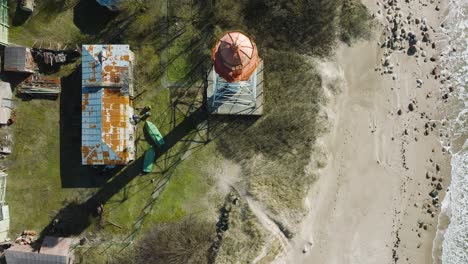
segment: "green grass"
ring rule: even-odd
[[[9,1],[10,10],[9,12],[12,17],[12,25],[9,30],[9,37],[11,43],[30,46],[34,44],[38,45],[42,44],[43,48],[52,47],[57,47],[57,44],[68,44],[83,41],[86,39],[81,33],[79,28],[73,23],[73,4],[79,1],[76,0],[70,1],[69,6],[63,8],[63,10],[59,10],[51,8],[51,0],[47,0],[43,1],[37,1],[37,6],[35,11],[29,18],[23,12],[17,12],[15,7],[18,1]],[[15,26],[15,18],[18,16],[24,16],[28,18],[20,26]]]
[[[62,207],[62,199],[73,195],[73,191],[61,189],[59,170],[59,145],[58,102],[45,100],[35,101],[19,101],[17,109],[17,123],[13,126],[14,140],[13,154],[9,158],[13,163],[8,169],[9,176],[6,199],[10,206],[11,226],[10,233],[13,238],[23,229],[30,229],[41,230],[50,220],[49,215],[54,209]]]
[[[186,50],[190,46],[190,42],[192,38],[191,28],[189,25],[173,43],[168,50],[168,57],[172,60],[169,65],[167,70],[167,74],[169,81],[173,82],[177,82],[183,80],[190,71],[191,67],[189,59],[189,55]]]
[[[13,153],[9,158],[11,165],[8,170],[9,176],[7,196],[11,214],[11,225],[10,236],[15,237],[22,229],[34,229],[40,232],[69,200],[83,202],[94,194],[98,189],[62,189],[60,166],[60,100],[33,99],[29,101],[19,101],[17,109],[17,123],[13,126],[15,139]],[[215,144],[193,144],[182,141],[176,144],[165,154],[159,158],[155,172],[151,174],[138,176],[115,194],[105,205],[105,214],[101,223],[93,223],[86,232],[91,238],[106,237],[124,238],[136,231],[135,238],[154,223],[176,221],[188,214],[209,210],[214,211],[207,202],[198,203],[193,201],[202,201],[213,184],[213,180],[203,174],[201,168],[210,162],[210,155],[217,152]],[[137,24],[144,20],[149,25],[157,15],[149,11],[140,15],[129,28],[135,29],[124,36],[126,42],[131,44],[136,56],[135,86],[138,93],[143,94],[135,100],[135,107],[152,106],[150,120],[157,124],[164,136],[185,119],[181,112],[171,110],[172,95],[170,90],[160,88],[160,59],[156,49],[160,40],[156,35],[145,40],[155,45],[149,45],[144,41],[139,41],[140,35],[139,30],[148,30]],[[33,16],[20,26],[11,26],[10,42],[26,45],[31,45],[36,41],[48,39],[62,43],[77,43],[94,37],[81,32],[73,20],[73,8],[47,11],[51,6],[40,4]],[[155,188],[155,183],[166,177],[171,177],[154,202],[151,195]],[[139,158],[149,146],[143,135],[142,124],[139,128],[138,154]],[[64,66],[56,76],[65,76],[73,72],[77,64]],[[109,249],[105,254],[94,254],[101,259],[88,261],[103,264],[113,251]],[[198,135],[187,131],[186,139],[196,139]],[[172,164],[176,164],[172,170],[162,173]],[[71,87],[65,85],[62,89],[76,89],[76,84]],[[104,250],[104,246],[99,246],[99,250]],[[75,140],[72,144],[81,144]],[[114,223],[123,228],[117,228]],[[129,15],[123,12],[122,16]],[[147,213],[144,208],[149,208]],[[187,150],[193,147],[197,149]],[[115,250],[122,248],[118,246]]]
[[[104,185],[105,191],[115,194],[105,203],[105,212],[101,222],[92,221],[84,232],[90,242],[76,252],[82,263],[105,263],[124,249],[131,253],[132,246],[126,247],[129,241],[136,240],[155,224],[176,222],[188,215],[195,214],[212,220],[216,218],[223,199],[216,189],[216,170],[225,158],[242,163],[242,181],[247,185],[247,192],[265,204],[275,220],[287,229],[301,217],[303,197],[313,179],[313,174],[306,174],[303,169],[309,161],[313,144],[317,136],[322,130],[317,114],[322,98],[320,91],[320,80],[304,53],[327,57],[336,45],[337,32],[349,34],[349,40],[362,36],[366,28],[360,16],[365,10],[360,6],[348,8],[337,1],[321,0],[291,1],[243,1],[233,4],[227,1],[218,1],[213,5],[204,2],[170,1],[168,38],[174,38],[167,44],[163,38],[162,26],[165,22],[164,1],[148,1],[126,7],[118,15],[88,8],[94,1],[62,0],[40,0],[36,12],[22,24],[10,27],[10,39],[12,43],[31,45],[36,41],[46,46],[48,42],[68,44],[95,43],[129,43],[136,56],[135,72],[136,107],[152,106],[150,121],[157,125],[162,133],[175,141],[165,153],[159,156],[153,173],[129,177],[140,172],[140,163],[131,164]],[[69,115],[60,115],[60,102],[40,99],[18,102],[13,153],[9,158],[7,197],[11,214],[11,238],[24,229],[42,230],[60,210],[71,201],[82,203],[99,191],[99,188],[75,189],[62,189],[60,165],[64,165],[62,148],[71,153],[79,143],[75,134],[65,147],[60,145],[60,124],[71,124]],[[237,29],[249,32],[256,41],[265,64],[265,114],[256,121],[239,118],[212,119],[212,134],[220,137],[212,141],[206,141],[207,131],[201,128],[206,122],[203,115],[187,118],[201,106],[201,70],[211,65],[209,55],[216,36],[229,29]],[[246,204],[232,212],[232,227],[225,237],[225,244],[220,248],[219,263],[228,263],[241,258],[241,262],[250,262],[259,250],[266,235]],[[149,147],[140,124],[137,133],[137,157],[141,157]],[[73,72],[77,64],[64,66],[55,76],[67,76]],[[112,184],[126,177],[132,179],[121,189]],[[79,89],[79,78],[74,85],[66,83],[62,91]],[[338,26],[348,20],[351,26],[340,31]],[[153,195],[157,184],[167,181],[162,188]],[[15,16],[13,0],[11,0],[10,16]],[[68,93],[69,99],[73,100],[80,93]],[[63,106],[71,114],[74,110],[64,102]],[[235,129],[222,131],[228,124],[234,125]],[[177,87],[163,87],[175,83]],[[102,243],[102,239],[116,243]]]

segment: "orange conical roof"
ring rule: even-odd
[[[254,72],[259,62],[259,58],[257,48],[254,42],[249,37],[238,31],[233,31],[231,32],[227,32],[216,44],[212,54],[214,62],[215,71],[228,82],[244,81],[249,79]]]

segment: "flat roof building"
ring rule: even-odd
[[[35,62],[30,49],[26,47],[20,46],[6,46],[4,52],[4,71],[19,72],[30,73],[34,73],[38,68]]]
[[[11,247],[5,251],[5,258],[7,264],[68,264],[72,263],[69,255],[71,243],[72,242],[71,238],[58,237],[54,237],[46,236],[39,251],[35,250],[31,245],[25,245],[15,244]]]
[[[132,121],[134,111],[130,97],[133,95],[132,71],[134,56],[128,45],[83,45],[82,51],[82,165],[124,165],[135,159],[135,126]]]

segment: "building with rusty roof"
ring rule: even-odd
[[[128,45],[83,45],[82,51],[82,165],[124,165],[135,159],[135,126],[132,121],[134,111],[130,97],[133,95],[132,74],[132,64],[134,60],[134,56]]]

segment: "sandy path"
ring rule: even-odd
[[[330,95],[329,114],[334,129],[321,140],[328,154],[328,164],[311,190],[307,202],[311,211],[304,222],[302,230],[292,241],[293,248],[285,258],[279,259],[278,263],[370,264],[379,263],[403,263],[422,264],[432,263],[431,250],[437,222],[437,214],[433,217],[427,210],[430,203],[432,211],[438,212],[438,208],[433,206],[429,194],[439,181],[445,186],[448,182],[450,167],[448,166],[450,157],[442,152],[437,136],[437,127],[428,130],[428,135],[424,135],[425,125],[440,125],[438,112],[435,106],[440,98],[439,83],[428,74],[436,63],[423,62],[423,58],[417,58],[395,51],[391,56],[395,67],[393,75],[382,75],[374,68],[381,65],[384,51],[376,43],[383,37],[377,33],[374,39],[349,47],[340,47],[333,67],[344,73],[344,88],[338,96]],[[421,7],[421,13],[430,16],[434,7]],[[427,49],[428,57],[434,55],[439,51]],[[425,83],[418,89],[416,79],[422,79]],[[434,14],[427,23],[437,23],[437,18]],[[367,2],[372,11],[377,9],[375,3]],[[414,107],[413,111],[408,110],[410,102]],[[436,163],[441,171],[436,171]],[[396,114],[401,109],[401,115]],[[443,196],[443,189],[439,195]]]

